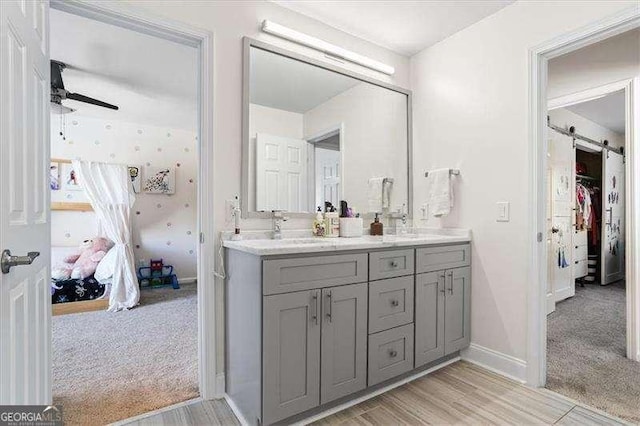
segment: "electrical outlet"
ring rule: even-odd
[[[427,204],[423,204],[420,209],[421,211],[421,219],[423,220],[427,220],[428,218],[428,206]]]
[[[501,201],[503,202],[497,202],[497,216],[496,221],[499,222],[509,222],[510,220],[510,203],[505,201]]]

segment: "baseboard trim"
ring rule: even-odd
[[[192,284],[197,282],[197,277],[185,277],[183,278],[178,278],[178,283],[181,284]]]
[[[555,292],[554,296],[555,300],[556,303],[560,302],[569,298],[575,296],[575,287],[573,288],[569,287],[571,288],[566,288]]]
[[[398,381],[355,399],[349,401],[302,420],[293,424],[295,425],[307,425],[353,406],[408,383],[461,360],[459,356],[448,360],[442,363],[422,371]]]
[[[526,383],[527,371],[527,365],[526,361],[517,358],[473,343],[468,348],[462,351],[461,355],[462,359],[494,372],[522,383]]]
[[[231,397],[225,393],[224,398],[227,403],[234,414],[239,421],[242,426],[250,426],[250,424],[246,419],[237,406]]]

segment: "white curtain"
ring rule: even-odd
[[[131,208],[135,200],[127,166],[123,165],[80,161],[73,161],[73,166],[79,178],[81,184],[97,216],[100,233],[114,242],[114,254],[116,259],[109,299],[109,311],[117,311],[132,308],[138,304],[140,295],[135,269],[133,250],[131,246]]]

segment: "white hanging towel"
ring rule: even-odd
[[[368,198],[369,212],[379,212],[379,213],[383,211],[383,187],[384,177],[378,177],[374,178],[370,178],[368,182]]]
[[[430,213],[435,217],[441,217],[449,214],[453,206],[453,196],[452,181],[450,173],[450,169],[446,168],[429,171],[427,179],[428,185],[428,204]]]

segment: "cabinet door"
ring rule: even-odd
[[[446,270],[445,287],[445,355],[449,354],[469,346],[470,342],[470,306],[471,278],[470,267]]]
[[[319,290],[313,290],[269,296],[264,296],[263,301],[263,385],[262,391],[263,399],[263,424],[270,424],[319,405],[320,381],[320,357]]]
[[[358,284],[322,289],[322,345],[321,368],[321,402],[322,404],[366,388],[367,328],[367,296],[368,292],[367,283]]]
[[[444,309],[445,303],[445,270],[416,275],[415,306],[415,368],[445,356],[445,351],[445,321]]]

